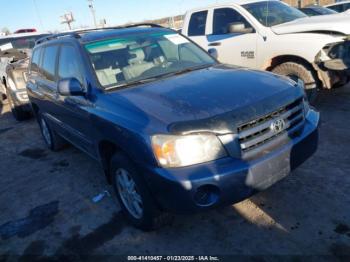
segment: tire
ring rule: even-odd
[[[110,164],[110,170],[112,177],[113,186],[115,190],[117,197],[123,212],[129,222],[134,226],[142,230],[147,231],[155,230],[156,229],[167,223],[170,216],[166,213],[161,212],[157,207],[150,193],[149,192],[145,182],[138,172],[132,161],[121,153],[117,153],[112,158]],[[137,194],[140,201],[136,201],[143,212],[137,212],[137,208],[131,208],[126,199],[125,194],[128,194],[125,186],[124,189],[124,194],[120,182],[120,178],[125,170],[126,171],[130,184],[134,183],[133,189],[131,191]]]
[[[66,141],[61,137],[51,128],[46,119],[40,112],[37,113],[38,117],[37,118],[41,132],[41,133],[46,144],[49,149],[53,151],[57,151],[64,147],[66,143]]]
[[[301,63],[293,62],[286,62],[279,65],[272,69],[272,72],[281,75],[287,76],[294,80],[298,80],[299,79],[303,81],[305,86],[305,91],[308,99],[310,103],[314,103],[316,99],[318,90],[318,80],[315,74],[310,66],[305,65]]]
[[[5,88],[3,84],[1,83],[0,82],[0,104],[4,105],[8,103],[7,95],[6,93],[2,93],[1,91],[5,92],[3,91],[5,91]]]
[[[8,103],[10,107],[12,113],[14,117],[17,121],[23,121],[28,119],[31,118],[31,113],[30,111],[26,111],[22,108],[18,106],[16,106],[14,102],[11,94],[7,91],[7,97]]]

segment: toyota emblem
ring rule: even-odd
[[[278,133],[284,130],[285,129],[285,125],[286,125],[284,120],[282,119],[278,119],[276,120],[272,123],[270,127],[272,131],[275,131],[273,132]]]

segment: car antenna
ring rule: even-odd
[[[266,20],[265,18],[266,22],[265,20],[265,26],[268,26],[267,21],[268,23],[269,9],[269,0],[266,2],[267,8]]]

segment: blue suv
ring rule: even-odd
[[[37,118],[44,140],[50,149],[57,150],[68,141],[98,161],[105,172],[108,182],[113,184],[122,208],[128,218],[135,226],[145,230],[153,229],[163,221],[166,214],[173,212],[189,213],[235,203],[269,187],[286,176],[317,150],[319,114],[311,108],[306,100],[302,84],[274,74],[220,64],[192,41],[172,30],[148,24],[125,27],[90,30],[50,36],[38,41],[32,55],[27,88],[32,108]]]

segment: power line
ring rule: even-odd
[[[39,11],[36,1],[37,0],[33,0],[33,2],[37,16],[42,30],[45,30],[45,28],[42,21]]]

